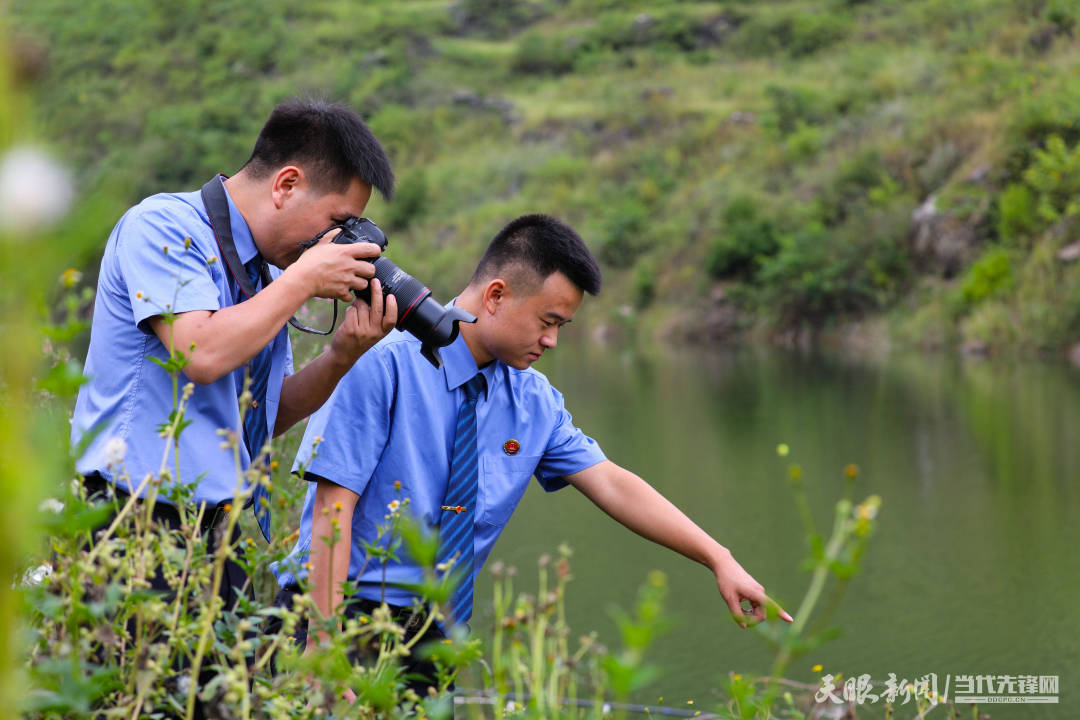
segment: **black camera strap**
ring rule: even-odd
[[[201,196],[221,254],[232,276],[243,294],[250,299],[258,290],[253,286],[244,263],[240,260],[233,237],[227,196],[222,181],[223,175],[216,175],[201,188]],[[329,330],[323,331],[309,327],[290,316],[289,324],[302,332],[320,335],[330,335],[336,325],[337,303],[335,299],[332,324]],[[272,280],[268,265],[260,253],[259,258],[261,279],[264,289]]]

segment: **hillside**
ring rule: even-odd
[[[349,103],[365,115],[390,152],[401,183],[393,204],[372,203],[368,214],[387,228],[394,259],[445,296],[460,287],[485,243],[503,222],[523,212],[553,212],[576,225],[604,263],[607,288],[587,312],[593,321],[622,333],[722,342],[747,335],[794,339],[856,323],[877,327],[897,343],[1056,353],[1080,341],[1080,231],[1080,45],[1075,4],[1064,0],[980,0],[705,2],[431,0],[305,3],[180,0],[170,3],[13,0],[8,11],[21,64],[33,79],[38,133],[75,169],[85,190],[109,195],[118,212],[147,193],[195,187],[214,172],[238,168],[271,105],[289,95],[318,95]]]

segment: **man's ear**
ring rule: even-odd
[[[304,172],[299,166],[289,165],[282,168],[273,176],[271,188],[272,200],[276,209],[281,209],[289,199],[295,196],[298,190],[302,186],[306,179]]]
[[[494,315],[500,305],[506,302],[510,297],[509,287],[504,279],[500,278],[494,278],[485,285],[482,298],[482,303],[485,309],[489,314]]]

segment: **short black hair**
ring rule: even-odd
[[[509,223],[494,237],[476,268],[470,284],[475,284],[503,273],[512,273],[519,268],[527,270],[542,281],[555,272],[561,272],[580,289],[592,295],[599,294],[602,278],[598,263],[580,236],[568,225],[550,216],[542,214],[531,214],[519,217]]]
[[[294,100],[281,102],[275,107],[259,134],[251,156],[243,167],[254,177],[261,178],[286,165],[295,164],[303,167],[317,187],[339,191],[346,190],[355,177],[376,189],[388,200],[393,196],[395,178],[385,151],[368,126],[356,112],[343,105],[316,100]]]

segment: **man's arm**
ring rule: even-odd
[[[583,493],[595,504],[614,519],[644,538],[662,545],[706,566],[714,573],[720,592],[733,616],[742,627],[746,627],[749,615],[753,623],[766,619],[766,606],[773,606],[780,617],[791,623],[792,618],[766,595],[763,587],[741,567],[729,550],[716,541],[640,477],[610,461],[606,460],[565,478],[568,482]],[[751,608],[748,614],[741,605],[742,601],[748,601]]]
[[[279,435],[321,407],[330,396],[339,381],[359,357],[393,329],[397,321],[397,307],[395,295],[386,295],[384,313],[384,295],[379,279],[371,279],[371,305],[356,299],[347,310],[341,325],[335,333],[329,348],[300,371],[284,379],[279,407],[274,427],[274,436]]]
[[[330,617],[343,601],[342,584],[347,580],[352,544],[352,517],[359,496],[351,490],[330,481],[320,478],[317,482],[313,508],[309,578],[311,585],[311,593],[316,605],[323,617]],[[308,635],[308,648],[313,648],[326,639],[325,633],[317,632]]]
[[[317,245],[306,251],[273,282],[244,302],[214,311],[198,310],[178,314],[170,326],[161,316],[149,318],[150,326],[164,345],[184,353],[191,360],[183,373],[198,384],[209,384],[248,362],[269,343],[305,301],[313,297],[334,298],[352,302],[351,289],[362,290],[374,274],[374,265],[359,258],[370,258],[379,255],[379,247],[370,243],[332,244],[328,235]]]

